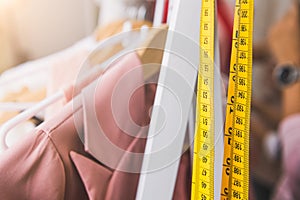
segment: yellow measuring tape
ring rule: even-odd
[[[228,99],[226,111],[226,116],[224,140],[224,158],[222,176],[222,180],[221,199],[227,200],[231,199],[248,200],[249,186],[249,136],[252,82],[252,49],[253,15],[253,0],[236,0],[232,46],[228,92]],[[204,200],[211,199],[215,199],[214,194],[214,146],[215,142],[214,137],[214,103],[213,99],[214,95],[214,81],[213,77],[214,73],[214,39],[214,32],[215,0],[203,0],[202,7],[200,34],[200,44],[201,50],[199,75],[198,78],[196,128],[194,144],[194,155],[192,185],[192,199],[199,199]]]
[[[239,199],[243,200],[248,199],[249,193],[249,136],[250,120],[251,102],[252,80],[252,48],[253,26],[253,0],[237,0],[235,10],[234,26],[233,33],[232,48],[228,94],[226,113],[225,133],[224,142],[224,154],[222,184],[222,192],[221,190],[222,199]]]
[[[200,29],[200,66],[198,74],[197,96],[196,115],[196,131],[194,143],[194,157],[193,166],[192,189],[192,199],[213,199],[214,195],[214,91],[214,39],[215,4],[215,0],[204,0],[202,3],[202,7]]]

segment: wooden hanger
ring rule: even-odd
[[[144,80],[148,80],[150,78],[155,74],[159,72],[162,61],[165,45],[168,30],[168,26],[166,25],[161,25],[161,26],[157,28],[153,28],[149,31],[149,35],[146,40],[139,48],[136,52],[140,58],[141,62],[143,63],[144,79]],[[155,64],[153,65],[147,65],[149,64]]]

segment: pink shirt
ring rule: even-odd
[[[130,164],[138,169],[141,165],[141,159],[131,160],[129,156],[129,152],[144,152],[145,139],[136,138],[124,133],[124,129],[116,125],[124,124],[127,130],[134,130],[137,136],[142,134],[143,129],[138,129],[131,124],[126,117],[120,118],[120,124],[116,124],[112,107],[108,106],[117,85],[121,87],[121,91],[125,94],[130,92],[130,88],[137,88],[136,92],[131,96],[129,106],[120,106],[117,113],[122,116],[129,108],[129,112],[136,124],[147,125],[149,121],[148,111],[153,103],[156,87],[152,85],[140,85],[142,78],[142,70],[140,61],[135,53],[130,53],[116,63],[111,69],[104,72],[100,86],[93,88],[93,83],[89,88],[95,89],[93,94],[84,92],[76,97],[51,119],[46,121],[24,140],[6,151],[0,158],[0,199],[11,200],[28,199],[32,200],[49,199],[78,199],[82,200],[87,199],[135,199],[139,177],[139,173],[132,173],[120,170],[119,166]],[[97,156],[99,148],[91,149],[91,138],[97,138],[98,131],[93,131],[96,123],[91,123],[92,116],[90,110],[91,106],[95,108],[98,124],[104,123],[104,133],[114,145],[124,150],[124,152],[119,159],[115,160],[114,155],[108,151],[103,153],[116,162],[116,169],[99,159],[95,159],[90,153]],[[190,189],[191,179],[189,151],[186,151],[181,158],[174,194],[174,199],[182,200],[190,198]],[[135,69],[134,77],[126,81],[127,84],[118,84],[124,75]],[[116,100],[118,105],[122,105],[125,99],[120,95]],[[101,140],[94,143],[102,145]]]

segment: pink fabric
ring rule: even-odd
[[[145,92],[144,87],[143,72],[140,61],[136,54],[129,54],[120,62],[116,64],[113,68],[109,69],[109,73],[104,73],[99,80],[95,82],[83,90],[85,121],[88,124],[85,127],[85,144],[86,150],[99,160],[109,163],[110,167],[116,169],[130,144],[137,138],[135,137],[146,133],[140,133],[141,129],[148,123],[148,112],[145,103]],[[140,148],[139,153],[143,152],[142,148]],[[142,140],[140,142],[144,143],[146,141]],[[148,130],[145,128],[144,132]]]
[[[300,150],[299,146],[300,140],[300,114],[296,114],[287,118],[281,123],[280,128],[279,135],[282,148],[282,152],[283,174],[281,181],[275,194],[274,199],[280,199],[289,200],[300,199],[300,170],[299,172],[300,166]]]
[[[146,140],[140,137],[145,137],[148,131],[147,126],[149,122],[149,110],[153,103],[156,89],[156,85],[144,85],[143,74],[141,63],[136,54],[129,54],[122,61],[122,65],[119,63],[109,70],[109,74],[104,74],[98,81],[83,90],[85,120],[86,124],[85,129],[85,149],[106,166],[110,168],[116,169],[113,174],[107,190],[106,199],[135,199],[139,176],[139,172],[141,167]],[[174,195],[174,199],[189,199],[190,187],[189,189],[190,181],[189,176],[190,170],[188,153],[184,157],[184,164],[180,167],[179,172],[180,178],[176,187]],[[124,185],[129,185],[132,187],[124,187]],[[108,85],[103,83],[109,82]]]
[[[14,149],[10,149],[4,154],[0,156],[0,199],[10,200],[11,199],[43,199],[47,200],[54,199],[65,199],[65,193],[59,191],[65,190],[66,180],[64,166],[60,157],[55,148],[55,145],[47,138],[43,132],[39,131],[35,135],[31,135],[19,145],[15,145]]]
[[[84,183],[85,187],[85,188],[88,192],[89,199],[100,200],[104,198],[106,193],[107,188],[107,184],[112,176],[112,172],[104,167],[82,155],[74,152],[70,152],[71,159],[75,161],[74,163]]]
[[[20,143],[9,149],[0,157],[0,191],[0,199],[57,199],[89,199],[76,169],[69,158],[69,151],[75,150],[85,155],[84,148],[76,132],[74,121],[72,117],[74,112],[80,112],[80,110],[73,110],[71,104],[64,109],[62,114],[58,115],[47,123],[38,128],[36,132],[28,136],[25,141],[20,141]]]
[[[90,96],[83,96],[90,93],[84,93],[77,97],[63,108],[60,113],[38,127],[34,134],[28,136],[26,139],[5,152],[0,158],[0,199],[82,199],[134,199],[138,183],[139,174],[116,170],[97,160],[85,151],[83,143],[80,138],[84,139],[84,134],[88,136],[95,124],[91,124],[88,120],[92,119],[86,109],[94,98]],[[119,61],[124,65],[120,65],[120,69],[116,70],[113,68],[103,73],[104,77],[100,82],[102,86],[108,85],[109,90],[100,90],[101,87],[97,87],[95,95],[97,119],[108,119],[107,123],[112,123],[110,110],[97,106],[106,105],[110,100],[112,92],[109,85],[117,80],[121,80],[123,75],[136,68],[137,65],[126,65],[132,63],[128,57],[135,57],[136,64],[140,63],[134,53],[132,53]],[[107,128],[105,132],[106,136],[118,146],[125,150],[118,163],[117,167],[130,164],[140,169],[141,160],[131,160],[129,152],[143,152],[145,145],[145,139],[140,139],[123,134],[121,130],[112,125],[112,129]],[[149,85],[139,87],[137,84],[137,88],[130,99],[130,115],[135,122],[140,125],[147,125],[149,120],[147,111],[153,103],[155,92],[155,86]],[[189,199],[190,188],[190,163],[189,154],[188,152],[183,155],[179,169],[176,186],[174,193],[174,199]],[[128,126],[129,130],[135,130],[136,136],[143,134],[144,129],[139,130]],[[139,83],[140,77],[136,77],[131,79],[127,84],[135,83]],[[124,88],[133,88],[125,86],[122,90],[123,94],[127,92]],[[122,97],[118,97],[117,101],[123,101]],[[121,115],[124,108],[121,107]],[[125,125],[127,120],[123,118]],[[114,153],[109,156],[114,157]],[[135,107],[136,102],[139,106]]]
[[[87,38],[83,39],[72,46],[58,53],[52,55],[48,58],[41,59],[45,62],[40,64],[40,65],[44,64],[49,66],[50,72],[50,76],[48,80],[47,87],[47,96],[51,96],[57,92],[65,88],[66,95],[72,91],[72,87],[68,86],[75,81],[78,77],[82,69],[81,68],[83,64],[87,59],[92,49],[96,46],[96,41],[91,37]],[[47,119],[53,116],[57,110],[61,109],[69,100],[67,95],[66,98],[54,104],[47,108],[46,113],[46,119]]]
[[[142,134],[139,127],[135,127],[131,122],[135,122],[139,124],[147,124],[148,119],[146,109],[145,89],[144,88],[143,73],[140,61],[136,54],[128,54],[122,61],[117,63],[105,73],[95,82],[83,90],[84,105],[83,106],[86,125],[85,127],[85,149],[101,162],[108,167],[114,169],[111,181],[110,181],[105,199],[134,199],[136,191],[139,174],[135,173],[127,173],[121,170],[115,170],[132,166],[136,167],[139,172],[142,159],[134,159],[130,157],[132,152],[138,152],[142,153],[145,145],[145,140],[132,137]],[[152,103],[148,102],[148,109]],[[128,184],[132,187],[123,187]],[[130,133],[125,131],[126,128]]]

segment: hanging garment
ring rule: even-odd
[[[299,145],[300,137],[299,133],[300,127],[300,116],[298,113],[287,118],[281,122],[279,132],[279,136],[281,144],[282,150],[282,163],[283,170],[281,180],[276,191],[275,190],[274,199],[277,200],[282,200],[280,199],[289,200],[300,199],[300,193],[299,189],[300,185],[300,177],[299,173],[300,161],[299,157],[300,151]]]
[[[163,16],[162,23],[167,23],[169,5],[169,0],[165,0],[164,5],[164,11]]]
[[[69,88],[70,84],[75,84],[81,76],[83,72],[87,67],[91,67],[97,65],[104,62],[124,48],[121,42],[110,47],[103,48],[92,52],[97,45],[102,41],[122,32],[123,25],[125,22],[125,20],[120,20],[102,27],[100,27],[95,31],[94,36],[88,39],[84,40],[77,45],[73,47],[72,55],[66,55],[58,60],[56,62],[50,70],[50,75],[47,87],[47,93],[49,97],[54,94],[58,91],[63,89],[66,94],[66,98],[52,105],[47,109],[46,118],[50,117],[54,114],[53,111],[59,110],[77,94],[71,94],[75,92],[71,86]],[[151,28],[151,23],[145,21],[141,21],[131,20],[132,29],[138,29],[145,25]],[[101,74],[102,70],[98,70],[95,74],[96,77]],[[94,78],[90,78],[90,79],[84,83],[91,83]],[[66,85],[68,88],[65,88]]]
[[[122,115],[128,108],[133,119],[141,125],[146,125],[149,121],[149,115],[148,111],[153,103],[155,92],[155,86],[140,85],[143,76],[142,70],[140,61],[135,53],[131,53],[118,61],[115,65],[105,72],[99,80],[100,86],[95,91],[95,96],[83,96],[90,93],[84,92],[63,108],[61,112],[37,128],[34,133],[18,144],[4,152],[0,157],[0,199],[85,199],[134,199],[140,174],[117,170],[119,166],[130,163],[128,152],[144,152],[145,139],[141,139],[124,134],[123,130],[114,124],[111,108],[105,107],[111,98],[112,91],[125,74],[130,73],[131,70],[136,69],[135,75],[140,74],[140,77],[131,78],[127,83],[137,88],[130,101],[130,107],[120,107]],[[107,163],[95,159],[92,155],[85,151],[84,143],[90,134],[98,134],[93,131],[95,124],[90,122],[91,116],[87,109],[92,98],[98,99],[95,105],[96,112],[99,117],[99,124],[101,124],[100,120],[107,119],[104,130],[112,143],[124,150],[116,168],[111,168]],[[181,159],[174,195],[174,199],[189,199],[190,187],[190,165],[189,152],[185,151]],[[135,129],[129,126],[127,130],[136,130],[136,135],[141,135],[146,129]],[[134,167],[141,164],[138,159],[131,163]],[[123,125],[128,122],[128,118],[121,118]],[[123,95],[128,92],[127,86],[122,91]],[[122,104],[124,99],[120,97],[117,101]],[[107,151],[107,156],[113,158],[114,154],[109,155]],[[100,140],[98,145],[102,145]]]
[[[51,78],[47,77],[54,82],[56,86],[68,84],[70,86],[67,87],[60,86],[60,91],[61,100],[47,108],[46,120],[54,113],[61,109],[65,103],[69,101],[80,92],[80,90],[90,83],[100,75],[105,67],[105,64],[97,65],[94,63],[103,63],[101,62],[109,63],[116,59],[115,52],[123,49],[124,46],[121,39],[118,44],[113,45],[106,42],[98,47],[96,51],[91,52],[90,56],[86,59],[82,59],[83,53],[87,51],[87,47],[90,42],[88,38],[87,38],[66,51],[60,53],[55,56],[51,56],[52,60],[49,63],[47,69],[52,71],[53,77]],[[144,51],[142,50],[137,52],[143,62],[149,60],[144,58],[151,57],[151,62],[156,62],[160,64],[161,52],[156,50],[153,54],[151,50]],[[146,41],[144,46],[152,41],[157,42],[157,37],[162,37],[161,31],[153,30]],[[142,41],[144,34],[137,40],[137,38],[132,36],[130,39],[138,44]],[[21,134],[14,135],[15,140],[22,140]],[[87,61],[81,70],[80,60],[85,60]],[[147,70],[145,74],[147,75],[158,70]],[[164,46],[164,37],[160,39],[160,46]],[[42,59],[40,62],[34,62],[36,66],[40,63],[41,64],[46,59]],[[72,73],[65,75],[64,71],[69,69]],[[134,26],[140,26],[142,22],[135,22]],[[132,35],[137,36],[140,31],[134,31]],[[22,68],[28,67],[33,68],[32,66],[24,65]],[[12,134],[10,132],[8,138],[12,138]],[[62,89],[65,94],[63,99]],[[10,145],[15,143],[8,142]],[[90,67],[95,65],[97,67]],[[33,115],[38,113],[32,113]],[[114,56],[110,58],[113,54]],[[109,61],[105,60],[109,59]]]
[[[217,3],[217,13],[218,29],[220,33],[218,36],[219,36],[220,50],[220,58],[221,72],[228,74],[229,72],[230,61],[231,51],[232,36],[233,26],[233,9],[229,6],[227,1],[222,0],[218,0]]]

